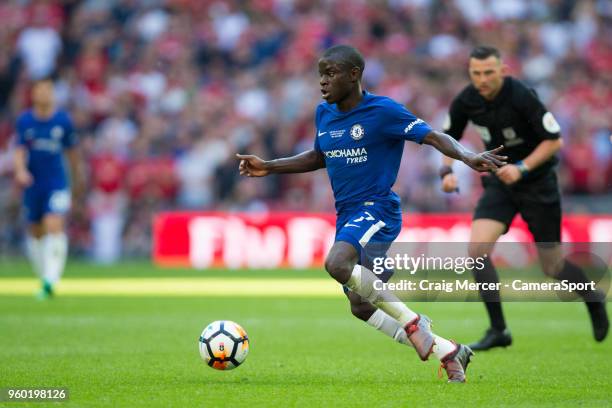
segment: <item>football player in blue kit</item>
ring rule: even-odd
[[[401,343],[413,346],[422,360],[427,360],[432,353],[439,359],[448,376],[449,382],[464,382],[466,369],[473,352],[466,346],[455,343],[432,333],[430,318],[414,312],[389,291],[380,290],[380,277],[360,263],[362,252],[368,243],[392,243],[400,232],[402,219],[399,196],[390,189],[396,180],[405,140],[431,145],[442,153],[461,161],[479,172],[493,170],[504,164],[505,157],[497,154],[501,147],[478,154],[469,151],[448,135],[435,131],[424,121],[416,117],[403,106],[389,98],[372,94],[361,89],[361,77],[366,63],[357,49],[344,45],[337,45],[326,50],[318,63],[321,93],[324,100],[316,109],[316,135],[313,149],[292,157],[266,161],[256,156],[238,154],[240,175],[260,177],[273,173],[302,173],[326,167],[336,202],[337,218],[335,242],[325,260],[325,268],[334,279],[349,289],[346,293],[354,315]]]
[[[32,107],[21,114],[16,121],[17,144],[14,163],[14,173],[16,181],[24,189],[23,202],[29,227],[27,241],[27,252],[33,268],[42,281],[42,289],[38,297],[47,298],[53,295],[53,288],[62,275],[67,255],[68,241],[64,231],[65,217],[71,206],[71,195],[69,181],[64,162],[64,152],[68,159],[73,185],[79,189],[81,177],[78,167],[79,162],[74,131],[70,117],[66,112],[56,109],[54,98],[54,85],[52,80],[45,78],[34,83],[32,89]]]

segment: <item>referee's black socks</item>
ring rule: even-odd
[[[565,260],[563,267],[559,273],[554,278],[560,281],[566,280],[571,283],[578,283],[587,284],[591,282],[591,280],[587,278],[583,270],[571,262]],[[593,302],[602,302],[602,294],[596,290],[578,290],[576,291],[586,303],[589,308]]]
[[[488,313],[491,325],[495,330],[502,331],[506,329],[506,325],[500,301],[500,295],[498,290],[480,290],[480,296],[484,303]],[[499,280],[497,272],[491,260],[487,257],[483,262],[484,266],[481,270],[473,269],[474,278],[477,283],[499,283]]]

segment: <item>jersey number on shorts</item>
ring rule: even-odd
[[[363,216],[359,217],[352,221],[345,224],[345,227],[351,226],[356,227],[358,227],[358,225],[351,224],[351,222],[356,223],[363,221],[364,219],[367,221],[372,221],[376,219],[368,212],[366,211],[363,212],[367,215],[365,217]]]

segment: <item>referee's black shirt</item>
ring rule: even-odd
[[[512,77],[505,77],[501,90],[492,101],[486,101],[472,84],[463,89],[455,98],[452,103],[443,127],[445,132],[458,140],[462,137],[464,130],[469,120],[475,126],[488,151],[504,144],[505,147],[501,154],[508,156],[508,163],[515,163],[525,158],[544,140],[558,139],[560,135],[560,127],[553,116],[542,103],[533,89],[528,88],[524,83]],[[557,156],[553,157],[530,172],[523,180],[527,181],[535,179],[554,168],[558,161]]]

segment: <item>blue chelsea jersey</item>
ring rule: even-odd
[[[32,110],[27,110],[18,117],[16,124],[18,145],[25,147],[29,156],[27,166],[34,180],[33,187],[57,189],[67,188],[68,183],[63,154],[64,150],[72,147],[76,144],[76,140],[71,120],[67,113],[62,111],[57,111],[50,117],[46,119],[39,119],[34,115]]]
[[[428,124],[411,113],[402,105],[389,98],[364,92],[362,100],[358,106],[347,112],[339,112],[336,105],[323,102],[317,106],[316,123],[317,132],[313,148],[324,155],[327,169],[336,202],[336,209],[338,213],[368,201],[385,200],[393,200],[399,202],[399,198],[391,189],[396,180],[402,156],[404,143],[406,139],[421,144],[426,135],[432,130]]]

